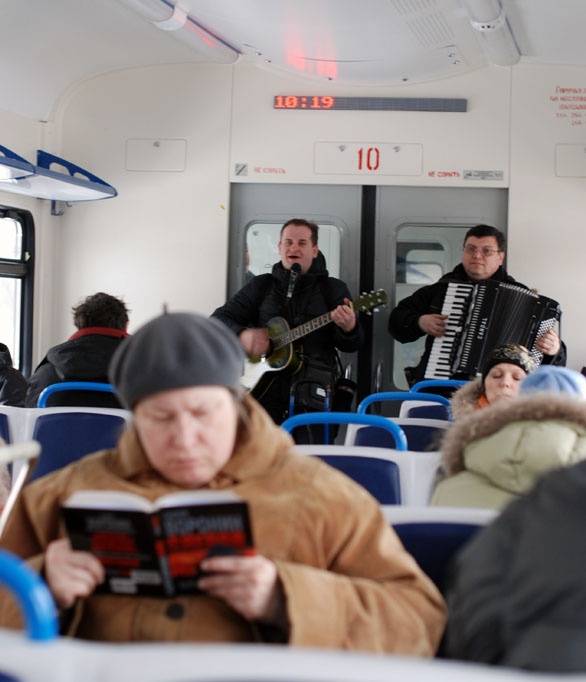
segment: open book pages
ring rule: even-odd
[[[240,497],[231,491],[197,490],[183,490],[164,495],[151,502],[147,498],[137,494],[124,491],[108,490],[82,490],[74,492],[66,501],[63,506],[75,508],[99,509],[138,510],[148,512],[165,507],[225,504],[242,501]]]

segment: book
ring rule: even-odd
[[[201,574],[199,565],[206,556],[221,554],[255,555],[247,503],[231,491],[181,491],[161,496],[153,503],[139,495],[122,491],[82,490],[76,492],[63,503],[61,511],[73,550],[91,551],[105,567],[106,579],[96,589],[97,593],[156,596],[169,596],[198,592],[197,582]]]

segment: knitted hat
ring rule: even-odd
[[[545,365],[536,370],[534,373],[524,379],[520,386],[519,394],[525,394],[541,392],[563,393],[586,399],[586,378],[580,373],[574,370],[558,366]]]
[[[537,364],[530,354],[527,348],[523,346],[515,344],[506,344],[493,349],[489,355],[484,365],[482,372],[482,377],[483,383],[492,366],[502,363],[512,364],[522,368],[528,375],[536,369]]]
[[[120,344],[113,356],[109,368],[109,378],[123,402],[131,409],[143,398],[158,392],[186,387],[210,385],[223,386],[238,390],[244,364],[244,351],[236,335],[221,322],[190,313],[165,313],[146,324]]]

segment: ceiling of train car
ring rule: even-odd
[[[263,68],[288,72],[302,78],[346,84],[381,85],[416,82],[442,78],[485,65],[494,59],[478,32],[470,22],[470,7],[491,14],[499,0],[177,0],[178,9],[172,18],[174,0],[1,0],[0,17],[0,108],[40,120],[47,119],[60,96],[77,83],[110,70],[148,65],[193,61],[232,63],[238,59],[253,61]],[[532,60],[586,64],[586,45],[582,33],[586,20],[585,0],[500,0],[522,57]],[[214,35],[205,34],[203,28],[209,29]],[[495,17],[474,17],[483,20]]]

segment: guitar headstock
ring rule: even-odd
[[[383,289],[377,289],[379,290],[374,290],[368,293],[365,292],[352,302],[352,305],[355,311],[360,312],[367,312],[373,310],[375,313],[380,308],[385,306],[388,300],[387,292]]]

